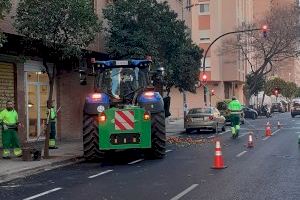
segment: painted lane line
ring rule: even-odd
[[[296,132],[298,135],[300,132]]]
[[[270,136],[268,136],[264,138],[261,140],[265,140],[264,141],[270,138]]]
[[[198,186],[200,184],[194,184],[188,188],[177,195],[170,200],[178,200],[188,193],[190,192]]]
[[[275,131],[271,134],[274,135],[281,130],[279,129]]]
[[[236,157],[240,157],[246,153],[248,152],[246,151],[244,151],[236,155]]]
[[[218,134],[207,137],[207,139],[210,139],[215,137],[219,135],[222,135],[231,131],[232,130],[227,130],[227,131],[219,133]]]
[[[40,193],[36,195],[23,199],[24,200],[30,200],[35,199],[42,196],[55,192],[62,189],[63,188],[54,188],[54,189],[46,191],[47,192]]]
[[[166,150],[166,153],[172,152],[174,150]]]
[[[247,133],[243,133],[245,134],[242,134],[238,137],[243,137],[249,134]]]
[[[87,177],[90,179],[103,175],[109,173],[113,171],[114,170],[107,170],[105,171],[94,175]]]
[[[145,159],[140,159],[133,161],[127,164],[130,165],[135,164],[144,160]]]
[[[220,135],[222,135],[231,131],[232,130],[228,130],[226,131],[219,134]]]
[[[14,188],[22,186],[20,185],[8,185],[4,186],[1,186],[1,188]]]

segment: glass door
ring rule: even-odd
[[[44,139],[44,126],[46,122],[47,116],[47,102],[49,90],[48,79],[47,75],[40,72],[26,72],[26,83],[27,93],[26,98],[27,106],[26,111],[27,109],[27,140],[31,141],[38,139]]]
[[[38,137],[39,124],[38,123],[38,100],[38,84],[36,83],[29,83],[28,86],[28,91],[27,95],[28,99],[27,108],[28,109],[27,114],[27,139],[30,140],[31,140]]]

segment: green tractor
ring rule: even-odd
[[[154,71],[150,71],[152,62],[148,60],[120,60],[98,61],[92,61],[92,73],[95,77],[95,93],[91,94],[86,97],[83,111],[83,147],[85,159],[90,161],[99,160],[103,158],[106,152],[115,150],[138,149],[142,149],[146,157],[155,159],[164,157],[166,148],[165,111],[164,100],[158,90],[158,88],[163,88],[163,67]],[[81,85],[86,85],[87,69],[79,69]]]

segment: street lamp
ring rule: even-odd
[[[208,47],[204,55],[203,62],[203,74],[205,74],[205,69],[206,65],[205,67],[206,62],[205,62],[209,51],[213,44],[221,38],[227,35],[239,33],[242,33],[256,31],[260,31],[262,28],[263,32],[265,38],[265,34],[267,37],[267,33],[268,29],[267,25],[265,25],[261,28],[257,28],[241,30],[228,32],[221,35],[214,40]],[[204,100],[205,106],[207,106],[206,93],[206,89],[204,86]]]

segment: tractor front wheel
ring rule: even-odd
[[[151,138],[151,149],[148,149],[146,152],[146,157],[150,158],[151,159],[160,159],[164,157],[165,156],[166,148],[166,139],[165,120],[165,116],[164,112],[159,112],[161,113],[153,113],[151,116],[151,133],[152,131]]]
[[[83,146],[84,158],[88,161],[100,161],[104,156],[104,152],[99,150],[99,133],[98,129],[97,116],[92,115],[84,114],[83,119]]]

